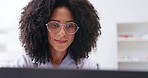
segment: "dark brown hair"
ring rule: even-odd
[[[25,49],[26,53],[30,55],[33,61],[34,60],[36,61],[34,62],[44,63],[48,62],[50,57],[50,52],[48,38],[48,32],[45,24],[48,22],[50,17],[52,13],[56,7],[64,6],[68,8],[70,11],[73,17],[75,22],[78,24],[79,28],[79,29],[75,35],[75,38],[72,44],[68,48],[70,56],[76,61],[82,58],[87,58],[89,53],[90,51],[91,53],[92,48],[95,48],[96,46],[97,37],[100,36],[101,32],[100,28],[101,28],[99,21],[99,16],[98,18],[97,12],[94,8],[92,4],[87,0],[31,0],[25,8],[24,6],[24,10],[22,13],[20,23],[20,40],[22,43],[22,45]]]

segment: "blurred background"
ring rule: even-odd
[[[27,4],[29,0],[12,0],[14,1],[8,0],[0,0],[0,66],[4,66],[8,65],[8,64],[13,62],[17,57],[23,53],[23,48],[22,48],[20,43],[19,40],[19,29],[18,31],[19,25],[19,21],[20,15],[22,11],[22,8]]]
[[[93,50],[90,56],[91,59],[96,62],[100,64],[100,69],[107,70],[141,70],[148,71],[148,19],[148,4],[148,0],[89,0],[94,6],[98,12],[98,14],[100,18],[100,22],[102,27],[102,34],[98,40],[97,44],[97,48]],[[13,62],[16,58],[24,52],[24,50],[21,46],[20,42],[19,41],[19,29],[18,31],[19,24],[19,20],[22,9],[30,0],[0,0],[0,67],[8,65],[8,64]]]

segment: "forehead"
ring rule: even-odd
[[[73,19],[72,15],[70,11],[67,7],[61,6],[63,7],[59,7],[55,8],[55,9],[52,14],[50,20],[54,20],[63,21],[69,21],[73,20]]]

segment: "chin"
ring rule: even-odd
[[[62,52],[67,50],[67,48],[57,48],[56,51]]]

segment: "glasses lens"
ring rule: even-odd
[[[49,31],[52,32],[58,32],[60,28],[60,26],[58,22],[52,21],[47,24],[48,28]]]
[[[53,21],[51,21],[46,24],[49,32],[58,33],[60,30],[62,25],[64,25],[64,29],[66,33],[67,32],[69,34],[75,34],[77,31],[79,27],[78,27],[76,23],[72,22],[69,22],[65,24],[60,24],[59,22]]]
[[[76,23],[70,22],[68,23],[67,23],[65,28],[68,33],[73,34],[76,32],[78,27]]]

